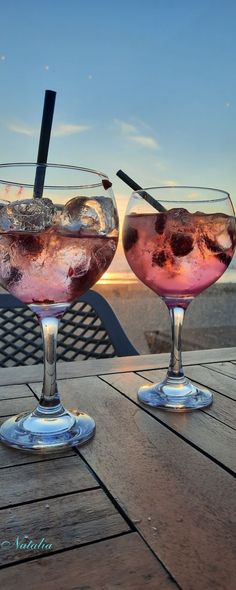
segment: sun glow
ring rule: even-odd
[[[113,285],[118,284],[130,284],[138,282],[135,276],[132,272],[106,272],[98,282],[98,284],[109,284]]]

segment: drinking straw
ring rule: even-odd
[[[37,163],[34,185],[34,192],[33,194],[34,198],[41,198],[43,194],[44,184],[46,169],[45,165],[47,162],[49,146],[52,124],[55,104],[56,92],[52,90],[46,90],[45,94],[43,112],[38,150]]]
[[[139,185],[124,172],[120,170],[115,174],[124,181],[131,188],[135,191],[139,191],[140,196],[153,207],[158,211],[161,212],[165,212],[166,210],[165,208],[148,193],[142,189],[143,188]]]

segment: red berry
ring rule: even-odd
[[[160,267],[164,267],[168,259],[168,257],[164,251],[163,250],[160,252],[154,252],[152,256],[152,266],[158,265]]]
[[[112,183],[107,179],[103,179],[102,182],[104,189],[106,190],[112,186]]]
[[[127,251],[135,244],[138,238],[138,232],[135,228],[128,226],[124,234],[124,250]]]
[[[193,249],[193,240],[191,236],[180,233],[177,233],[172,235],[171,240],[171,246],[173,254],[178,257],[182,257],[188,255]]]

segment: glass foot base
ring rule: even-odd
[[[198,388],[185,378],[178,381],[167,377],[163,382],[151,385],[143,386],[138,390],[138,400],[144,404],[150,406],[165,410],[180,412],[192,411],[196,409],[200,409],[211,405],[213,398],[213,394],[208,390],[204,388]]]
[[[26,451],[35,452],[55,452],[63,450],[69,447],[81,445],[90,439],[95,434],[95,421],[87,414],[74,410],[68,411],[63,408],[63,411],[53,416],[49,414],[39,412],[37,408],[32,414],[24,413],[10,418],[3,423],[0,429],[0,441],[9,446]]]

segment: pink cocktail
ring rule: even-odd
[[[186,209],[173,208],[165,213],[131,214],[126,216],[124,231],[124,249],[129,265],[139,279],[159,295],[178,304],[180,299],[186,300],[186,306],[191,299],[217,280],[230,264],[234,251],[235,238],[234,219],[224,214],[189,213]]]
[[[138,395],[139,400],[149,405],[175,410],[189,410],[206,406],[212,402],[212,394],[206,390],[199,389],[189,382],[184,375],[181,360],[181,329],[184,317],[184,312],[193,298],[218,279],[226,270],[233,256],[236,242],[235,220],[229,195],[223,191],[190,187],[158,187],[135,192],[130,200],[125,219],[123,233],[123,242],[125,254],[130,267],[139,279],[156,293],[161,296],[170,311],[173,339],[170,365],[166,378],[162,383],[151,386],[145,386],[140,389]],[[156,204],[155,211],[152,203]]]
[[[44,305],[61,305],[65,310],[65,304],[70,304],[97,282],[109,266],[115,253],[117,245],[117,237],[97,236],[89,235],[85,237],[70,235],[61,235],[56,227],[33,233],[27,233],[13,232],[0,234],[0,283],[13,295],[29,305],[37,306],[37,312],[39,316],[44,312]]]
[[[44,378],[41,398],[39,404],[33,412],[12,417],[2,424],[0,431],[0,440],[6,444],[22,449],[33,451],[54,451],[83,443],[91,438],[95,431],[95,422],[90,416],[78,410],[67,411],[61,403],[56,380],[56,344],[59,319],[72,302],[94,285],[110,265],[116,250],[118,238],[118,216],[111,183],[105,174],[91,170],[73,166],[50,164],[1,164],[0,169],[0,284],[13,295],[27,304],[38,316],[42,330],[44,345]]]

